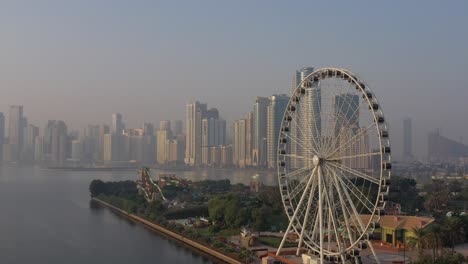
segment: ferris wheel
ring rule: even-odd
[[[320,263],[347,263],[358,258],[361,250],[370,248],[377,261],[377,257],[370,241],[374,230],[380,228],[379,220],[385,213],[384,209],[388,196],[390,180],[391,159],[388,126],[381,107],[375,95],[361,78],[347,70],[336,68],[323,68],[313,72],[304,78],[296,88],[287,104],[279,131],[277,161],[279,186],[284,207],[289,220],[289,224],[277,252],[278,256],[290,232],[294,232],[298,237],[297,255],[305,248],[310,254],[315,254]]]

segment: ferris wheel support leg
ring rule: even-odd
[[[298,246],[296,253],[297,256],[299,256],[301,246],[302,246],[303,239],[304,233],[308,219],[309,213],[313,198],[313,189],[315,189],[315,183],[314,181],[313,186],[311,192],[310,192],[307,206],[304,219],[300,236]],[[313,177],[313,175],[310,176]]]
[[[367,242],[369,246],[370,250],[371,248],[372,253],[374,256],[375,260],[377,264],[380,264],[380,260],[379,260],[377,255],[372,244],[370,240],[367,240]]]
[[[284,244],[288,234],[291,228],[293,223],[295,220],[303,202],[306,194],[309,189],[311,182],[313,178],[313,175],[316,170],[316,168],[315,167],[310,176],[304,191],[299,201],[292,217],[291,218],[288,226],[281,242],[277,250],[276,254],[277,256],[279,255]]]
[[[321,165],[317,165],[318,174],[318,178],[319,198],[319,202],[318,200],[319,205],[318,209],[319,217],[319,223],[320,241],[320,263],[323,263],[324,259],[323,249],[324,241],[323,222],[323,209],[322,184],[322,172]]]

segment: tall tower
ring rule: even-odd
[[[234,165],[243,168],[246,166],[246,123],[247,121],[245,119],[235,120],[234,124],[233,147],[233,161]]]
[[[188,165],[197,165],[201,164],[202,135],[201,131],[202,125],[202,119],[206,116],[207,110],[207,105],[196,101],[187,104],[186,107],[185,119],[186,127],[186,142],[185,157],[184,162]]]
[[[53,126],[51,130],[51,159],[54,163],[59,164],[63,164],[67,158],[68,142],[67,127],[64,121],[56,121]]]
[[[412,120],[409,118],[405,118],[403,121],[403,159],[406,160],[410,160],[413,158],[412,149]]]
[[[226,124],[225,120],[217,118],[218,114],[209,118],[202,119],[202,164],[207,165],[211,164],[210,157],[210,151],[211,147],[213,147],[225,144],[226,130]]]
[[[252,159],[253,139],[253,112],[249,112],[247,115],[246,124],[246,165],[248,166],[252,166]]]
[[[253,166],[266,167],[267,154],[264,150],[267,148],[262,148],[263,144],[262,145],[262,141],[266,141],[267,135],[267,110],[270,102],[270,98],[261,97],[257,97],[255,103],[253,107],[253,125],[252,130],[253,134],[252,141],[252,153],[251,162]]]
[[[9,113],[9,128],[8,132],[9,143],[11,150],[10,157],[12,161],[18,161],[19,159],[20,152],[23,148],[24,130],[23,106],[15,105],[11,105]]]
[[[355,143],[349,144],[345,147],[341,148],[340,151],[342,156],[347,156],[363,154],[369,152],[369,137],[367,134],[362,132],[366,129],[359,127],[359,96],[354,94],[345,93],[334,96],[333,100],[334,110],[334,114],[337,118],[334,125],[334,136],[338,138],[337,145],[345,145],[350,140],[355,139]],[[356,157],[347,159],[341,162],[346,166],[355,169],[369,169],[370,158],[365,156],[361,157]]]
[[[284,112],[289,101],[289,96],[284,94],[280,95],[273,95],[270,100],[270,105],[268,106],[267,117],[267,164],[268,168],[276,168],[277,147],[279,132]]]
[[[112,120],[111,133],[116,135],[120,135],[123,134],[124,126],[123,122],[122,121],[122,115],[119,113],[116,113],[112,114]]]
[[[321,127],[319,109],[320,111],[320,91],[316,86],[312,87],[309,85],[303,83],[301,87],[306,89],[306,93],[296,112],[298,122],[293,122],[291,125],[291,136],[294,138],[299,138],[304,142],[310,143],[312,136],[317,138],[320,133]],[[291,96],[296,89],[307,76],[314,72],[314,67],[304,67],[294,73],[291,84]],[[305,157],[309,154],[305,149],[296,142],[291,142],[291,154]],[[292,158],[292,167],[304,167],[304,159],[300,159]],[[314,119],[315,123],[311,123]]]

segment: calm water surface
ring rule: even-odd
[[[213,263],[213,259],[195,252],[181,244],[117,215],[109,210],[90,203],[88,187],[91,180],[96,179],[111,181],[134,179],[136,175],[134,171],[108,172],[82,172],[51,170],[44,170],[37,167],[25,167],[3,166],[0,170],[0,263],[86,263],[90,264],[115,263]],[[194,180],[228,178],[234,183],[248,183],[254,173],[243,171],[202,170],[193,172],[175,172],[178,176]],[[272,173],[264,173],[260,177],[265,184],[273,185],[276,181]]]

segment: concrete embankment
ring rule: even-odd
[[[159,225],[153,223],[135,215],[129,213],[123,210],[101,200],[96,198],[91,198],[95,201],[113,210],[118,212],[123,215],[124,215],[133,220],[139,222],[148,226],[162,233],[189,245],[214,257],[227,263],[234,264],[242,264],[237,260],[232,258],[212,249],[205,246],[199,243],[185,237],[169,230]]]

